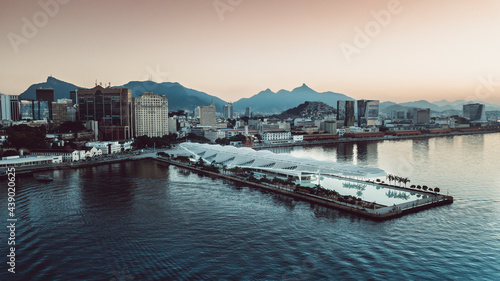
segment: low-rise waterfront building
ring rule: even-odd
[[[15,167],[20,167],[38,165],[45,165],[49,164],[62,163],[62,156],[42,156],[26,157],[22,157],[19,156],[15,157],[8,157],[10,158],[4,160],[0,160],[0,168]]]
[[[84,148],[85,152],[85,158],[91,158],[103,155],[102,149],[99,149],[95,147],[86,147]]]
[[[121,151],[125,151],[133,149],[132,148],[132,144],[133,142],[128,140],[126,141],[119,141],[120,147],[121,147]]]
[[[282,143],[292,142],[292,139],[291,132],[282,130],[273,130],[269,131],[265,131],[262,135],[262,138],[265,143],[269,143],[273,144]]]
[[[31,154],[37,156],[47,156],[52,157],[57,156],[61,156],[63,162],[70,162],[79,161],[80,159],[80,153],[78,150],[72,149],[37,149],[31,151]]]
[[[121,147],[118,141],[110,141],[108,142],[89,142],[84,145],[87,147],[92,147],[101,150],[103,155],[119,153],[121,151]]]

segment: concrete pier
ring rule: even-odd
[[[381,221],[396,218],[408,214],[417,212],[439,206],[453,203],[453,197],[424,191],[417,191],[415,192],[427,193],[432,196],[427,198],[391,206],[380,206],[374,209],[365,208],[355,205],[298,191],[288,188],[276,185],[251,182],[239,177],[227,174],[210,172],[190,165],[164,158],[155,157],[154,160],[173,165],[182,168],[191,170],[215,178],[220,178],[230,180],[242,184],[263,189],[285,195],[301,200],[344,211],[374,220]],[[395,186],[391,186],[391,188],[408,190],[408,188],[399,187]],[[361,183],[368,183],[360,180],[349,179]]]

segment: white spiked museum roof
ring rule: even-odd
[[[188,142],[180,144],[180,147],[188,152],[197,160],[201,157],[205,163],[211,163],[214,161],[218,164],[225,165],[229,168],[238,167],[289,175],[316,174],[344,176],[351,177],[363,177],[368,178],[385,176],[386,174],[383,170],[376,168],[364,167],[348,164],[342,164],[332,161],[321,161],[310,158],[295,157],[289,154],[283,153],[278,154],[265,150],[261,150],[257,151],[253,149],[244,147],[240,148],[229,146],[193,143]]]

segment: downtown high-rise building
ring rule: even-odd
[[[200,126],[215,127],[217,122],[216,117],[216,108],[214,104],[214,103],[213,99],[210,106],[204,106],[200,107]]]
[[[469,120],[472,121],[477,121],[482,122],[487,121],[485,113],[485,104],[476,103],[474,104],[467,104],[463,105],[463,116]]]
[[[245,112],[245,116],[248,117],[252,117],[252,112],[251,107],[246,107]]]
[[[50,120],[50,116],[49,101],[40,101],[24,100],[20,100],[20,118],[23,120]]]
[[[75,108],[71,99],[58,99],[58,100],[52,103],[52,120],[53,126],[57,127],[58,126],[65,122],[72,121],[76,121],[76,108]]]
[[[430,110],[429,108],[425,109],[415,108],[413,110],[413,123],[416,124],[429,124],[430,122]]]
[[[55,94],[54,89],[50,88],[39,88],[35,90],[36,92],[36,100],[43,101],[55,102]]]
[[[358,125],[360,127],[373,126],[377,126],[378,124],[379,106],[379,101],[377,100],[358,100],[357,103],[358,115],[357,113]]]
[[[338,101],[337,102],[337,123],[338,127],[343,127],[341,126],[347,127],[354,126],[355,122],[355,101],[352,101],[340,100]]]
[[[47,102],[48,105],[49,115],[48,119],[51,120],[53,119],[52,112],[52,104],[55,100],[55,92],[53,88],[39,88],[35,90],[36,92],[36,100],[38,101],[42,101]]]
[[[10,95],[0,94],[0,119],[2,120],[6,120],[19,121],[20,119],[20,111],[19,96],[15,95]]]
[[[98,121],[98,140],[107,141],[129,139],[133,136],[133,131],[131,113],[131,90],[126,88],[113,88],[109,87],[105,88],[99,85],[91,89],[78,89],[76,92],[76,98],[78,106],[78,114],[79,120],[84,122],[89,121]]]
[[[161,137],[169,134],[168,100],[166,96],[148,92],[142,94],[138,97],[133,99],[133,115],[135,136]]]
[[[233,119],[233,105],[230,101],[229,103],[223,106],[223,115],[225,119]]]

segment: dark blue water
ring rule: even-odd
[[[500,155],[500,134],[492,134],[410,141],[397,141],[292,149],[282,152],[382,168],[389,173],[409,177],[413,183],[439,187],[454,196],[455,203],[384,222],[375,222],[271,193],[202,176],[163,164],[145,161],[116,164],[77,170],[55,171],[53,183],[44,184],[27,177],[21,177],[17,187],[16,274],[7,273],[7,230],[2,230],[0,280],[299,280],[407,280],[428,279],[461,280],[500,280],[500,175],[498,171]],[[0,192],[1,218],[7,226],[7,192]]]

